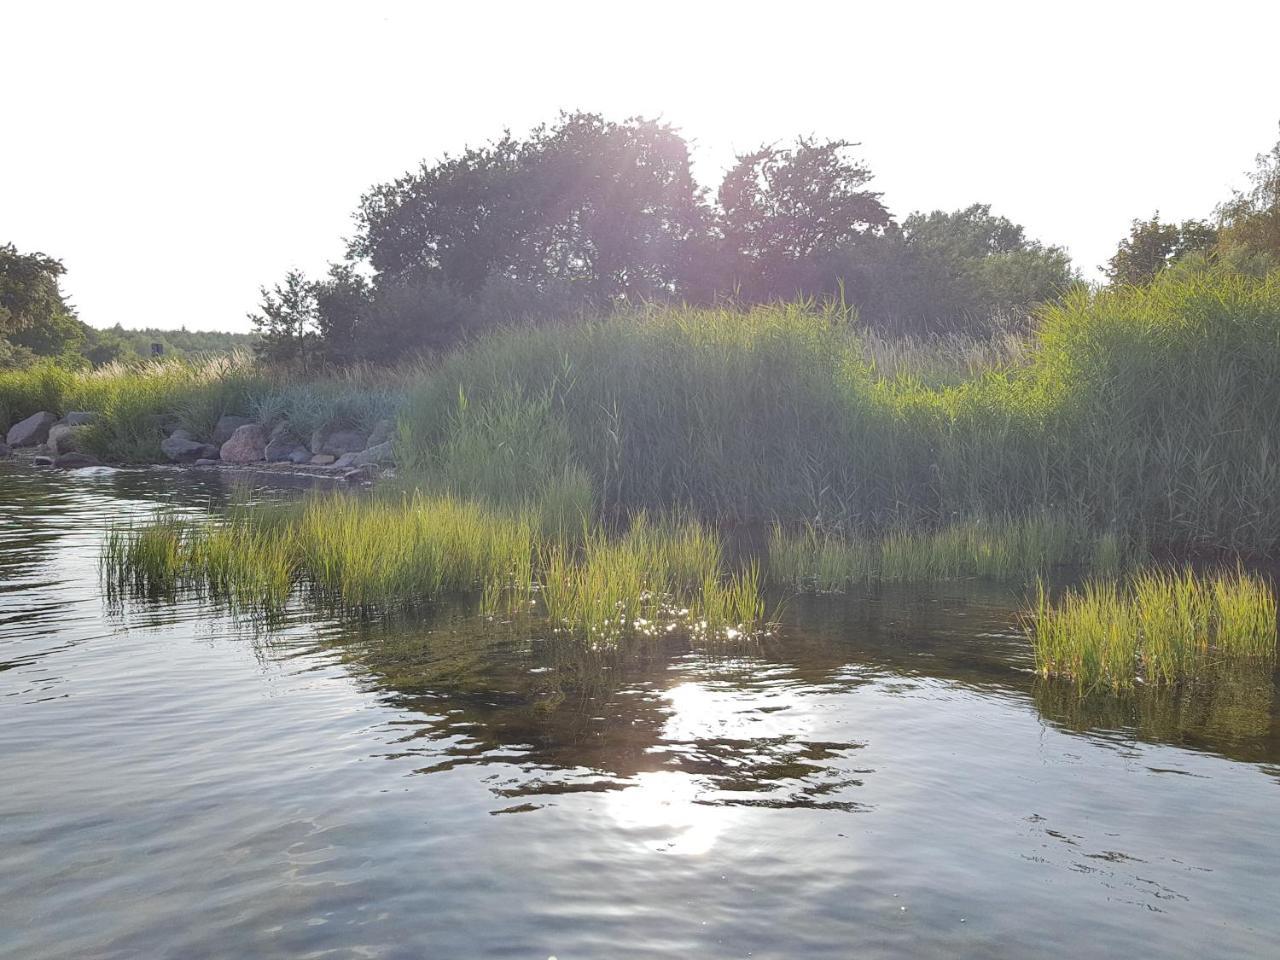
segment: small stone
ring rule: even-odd
[[[14,447],[36,446],[46,441],[50,430],[59,419],[53,414],[47,411],[42,411],[28,417],[14,425],[7,432],[6,441],[9,446]]]

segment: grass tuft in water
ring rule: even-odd
[[[1158,569],[1139,572],[1124,585],[1093,580],[1053,601],[1041,582],[1032,608],[1026,616],[1026,628],[1034,648],[1037,670],[1042,676],[1068,678],[1083,690],[1100,687],[1123,690],[1138,684],[1174,683],[1200,677],[1224,661],[1274,662],[1276,654],[1276,600],[1268,582],[1239,568],[1200,576],[1189,569]]]

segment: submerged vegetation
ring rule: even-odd
[[[1268,582],[1241,569],[1199,576],[1190,569],[1150,569],[1138,573],[1122,586],[1113,582],[1091,581],[1054,601],[1041,583],[1034,608],[1027,619],[1027,629],[1035,650],[1037,671],[1044,676],[1068,678],[1081,688],[1128,688],[1137,683],[1160,684],[1195,678],[1227,662],[1250,661],[1270,666],[1275,662],[1277,633],[1276,600]]]

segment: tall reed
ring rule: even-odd
[[[1035,602],[1024,621],[1035,652],[1037,670],[1042,676],[1069,678],[1079,687],[1125,689],[1139,682],[1170,683],[1198,677],[1224,661],[1249,661],[1272,664],[1276,655],[1276,599],[1268,582],[1239,568],[1200,576],[1189,569],[1156,569],[1139,572],[1124,585],[1092,581],[1054,601],[1040,582]]]

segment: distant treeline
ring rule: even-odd
[[[789,145],[767,145],[739,157],[713,193],[692,177],[688,144],[672,126],[643,118],[614,122],[593,114],[573,113],[546,125],[441,159],[371,189],[360,201],[346,257],[317,280],[294,271],[262,295],[255,348],[268,359],[309,363],[388,362],[440,351],[497,326],[605,314],[636,303],[741,304],[815,299],[883,335],[963,334],[978,337],[1024,329],[1037,307],[1082,283],[1065,250],[1027,237],[1024,228],[979,202],[955,211],[916,212],[898,219],[870,186],[873,177],[850,141],[801,138]],[[1250,186],[1219,205],[1208,218],[1165,224],[1157,214],[1134,224],[1104,268],[1111,286],[1144,285],[1166,270],[1219,270],[1261,277],[1280,265],[1280,149],[1279,145],[1258,157]],[[11,245],[0,248],[0,364],[17,365],[32,356],[59,356],[99,363],[148,353],[154,340],[176,355],[225,350],[251,342],[243,336],[165,331],[94,331],[80,323],[57,290],[62,263],[41,254],[21,254]]]
[[[61,262],[42,253],[20,253],[13,244],[0,245],[0,369],[21,367],[43,359],[53,359],[66,366],[101,366],[109,363],[153,357],[153,345],[159,345],[161,356],[191,358],[221,355],[253,349],[261,341],[259,335],[206,331],[148,329],[128,330],[119,325],[105,329],[95,329],[79,320],[73,307],[63,297],[58,283],[65,270]]]

